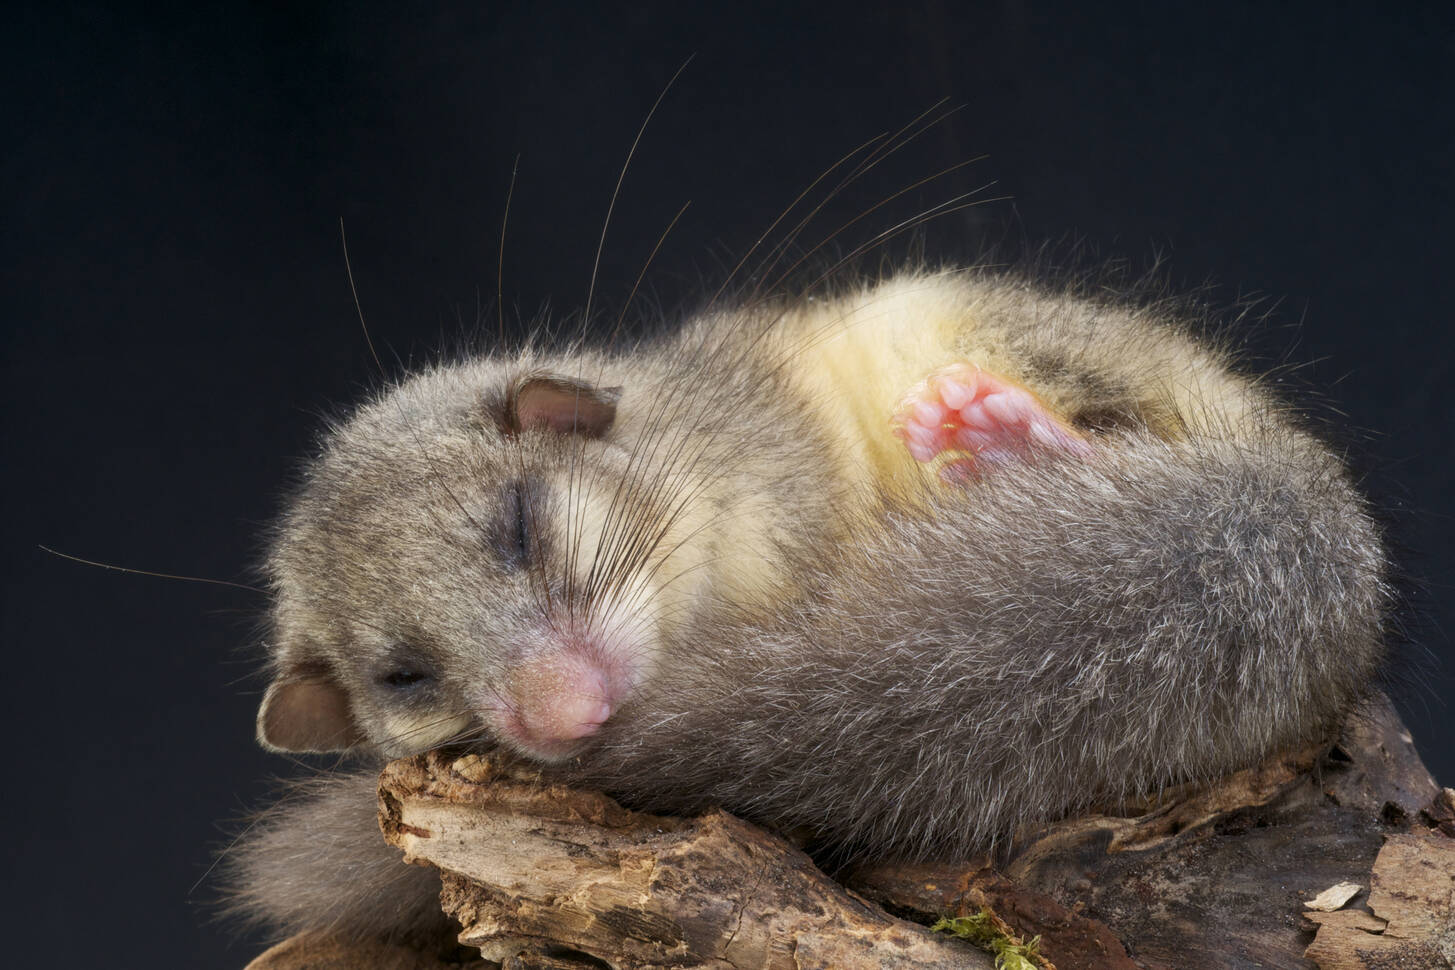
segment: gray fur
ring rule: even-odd
[[[1134,437],[1094,461],[1052,461],[1002,470],[1013,486],[940,499],[929,513],[890,513],[886,528],[831,552],[805,598],[771,619],[717,624],[718,636],[654,682],[652,693],[581,760],[573,776],[661,810],[720,803],[780,827],[808,827],[837,848],[880,856],[959,858],[1005,840],[1017,827],[1254,764],[1270,752],[1326,737],[1373,676],[1386,601],[1377,536],[1335,462],[1302,440],[1176,443]]]
[[[549,770],[659,811],[718,804],[771,825],[813,830],[830,856],[956,857],[1003,845],[1019,827],[1253,764],[1276,750],[1325,737],[1376,673],[1390,599],[1380,538],[1344,468],[1265,391],[1152,311],[1039,290],[1019,280],[961,274],[909,278],[963,303],[978,321],[962,353],[996,355],[1096,442],[1092,458],[1039,453],[960,488],[854,488],[855,450],[828,418],[836,405],[804,395],[791,370],[807,344],[790,305],[716,313],[669,341],[619,354],[538,354],[438,368],[377,399],[332,433],[278,531],[269,566],[277,592],[271,653],[280,681],[295,670],[322,671],[345,695],[366,749],[394,757],[439,742],[390,733],[384,722],[404,709],[425,727],[464,714],[474,718],[454,741],[492,744],[479,697],[509,693],[520,642],[540,626],[541,612],[582,624],[634,574],[661,575],[673,596],[638,604],[652,631],[648,677],[595,736]],[[437,919],[431,882],[378,845],[372,790],[352,778],[283,803],[235,856],[236,909],[288,931],[321,925],[391,937]],[[513,381],[552,372],[622,391],[617,419],[603,439],[503,432],[488,417]],[[500,551],[502,489],[519,480],[541,483],[532,521],[541,561],[521,569]],[[591,583],[565,566],[579,527],[569,504],[587,492],[612,499],[604,568]],[[378,686],[403,644],[436,678],[409,696]],[[768,578],[736,586],[729,564],[746,551]],[[657,531],[700,512],[702,520],[665,550]],[[838,298],[846,320],[872,306],[873,288]],[[662,568],[684,549],[696,556],[692,569]]]
[[[383,841],[377,822],[377,768],[342,771],[291,784],[285,796],[253,823],[224,857],[224,879],[229,891],[223,902],[223,915],[281,937],[310,930],[324,930],[351,938],[376,938],[431,947],[453,939],[452,925],[439,908],[440,877],[432,867],[402,865],[400,852]]]

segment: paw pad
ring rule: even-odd
[[[891,420],[895,434],[902,439],[911,455],[920,462],[928,462],[945,452],[962,452],[966,454],[946,466],[943,473],[950,481],[972,477],[985,466],[1025,457],[1029,452],[1049,450],[1089,455],[1090,447],[1085,439],[1044,406],[1030,391],[1009,380],[967,362],[946,366],[910,390],[900,403]]]

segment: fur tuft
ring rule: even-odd
[[[440,877],[434,868],[402,865],[400,852],[383,841],[377,823],[377,768],[343,772],[290,783],[285,795],[260,816],[222,860],[226,890],[221,915],[280,939],[305,931],[322,931],[353,939],[371,938],[431,947],[453,939],[455,928],[439,908]]]

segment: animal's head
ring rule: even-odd
[[[651,670],[664,631],[691,583],[666,588],[662,578],[690,567],[691,544],[673,540],[687,526],[659,467],[642,463],[643,434],[623,429],[623,390],[530,359],[512,364],[486,361],[431,371],[378,398],[331,432],[279,526],[267,564],[275,596],[269,644],[273,677],[258,714],[258,738],[269,749],[310,753],[366,747],[391,757],[414,752],[457,738],[487,737],[540,761],[568,757],[616,713]]]

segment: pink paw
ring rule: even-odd
[[[920,462],[929,462],[945,451],[966,452],[967,456],[950,463],[941,473],[952,482],[976,475],[983,467],[1025,457],[1031,451],[1047,450],[1086,455],[1092,450],[1084,438],[1052,413],[1027,388],[966,362],[944,367],[910,390],[891,419],[895,434],[902,439],[911,455]]]

